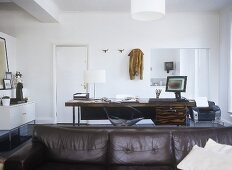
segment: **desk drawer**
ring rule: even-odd
[[[157,107],[156,109],[155,124],[158,125],[185,125],[186,123],[186,108],[184,107]]]

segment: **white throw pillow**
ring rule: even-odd
[[[204,148],[214,152],[229,154],[231,154],[232,156],[232,146],[224,144],[220,144],[216,142],[210,138],[209,138]]]
[[[217,153],[204,148],[198,147],[200,146],[195,145],[191,151],[177,166],[178,169],[185,170],[231,170],[232,168],[231,154],[229,155],[227,154]]]

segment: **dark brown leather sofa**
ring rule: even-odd
[[[232,145],[232,127],[222,128],[165,128],[100,128],[90,127],[69,128],[42,126],[35,126],[33,135],[32,142],[26,145],[6,160],[4,166],[4,170],[104,170],[108,169],[113,170],[175,170],[177,165],[188,153],[194,145],[204,146],[209,137],[220,143],[228,144]]]

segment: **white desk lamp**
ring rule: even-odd
[[[106,75],[105,70],[88,70],[84,72],[84,79],[85,83],[93,83],[94,85],[94,100],[96,96],[95,87],[95,83],[104,83],[106,80]]]

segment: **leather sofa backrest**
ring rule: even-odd
[[[174,166],[180,162],[190,151],[194,145],[197,145],[203,147],[209,138],[211,138],[219,143],[232,145],[232,127],[224,128],[144,128],[71,128],[40,126],[35,126],[32,139],[33,144],[42,143],[47,149],[47,159],[54,161],[95,164],[122,165],[155,165]]]
[[[33,138],[32,140],[35,145],[37,141],[38,142],[42,143],[46,146],[48,154],[48,159],[54,161],[71,162],[88,163],[101,164],[105,164],[107,151],[108,133],[103,130],[99,131],[91,130],[87,130],[69,129],[56,127],[40,126],[35,126],[33,134]]]
[[[147,131],[135,130],[133,131],[114,131],[110,133],[109,156],[109,160],[110,164],[117,165],[153,165],[157,164],[162,165],[172,165],[173,161],[172,145],[171,140],[171,131],[161,132],[149,130]]]
[[[221,128],[201,129],[185,129],[177,131],[173,131],[172,133],[173,141],[173,147],[175,158],[176,164],[178,164],[191,150],[194,145],[197,145],[201,147],[204,147],[208,139],[210,138],[214,140],[219,143],[225,144],[232,145],[232,127],[227,127],[229,128]]]

